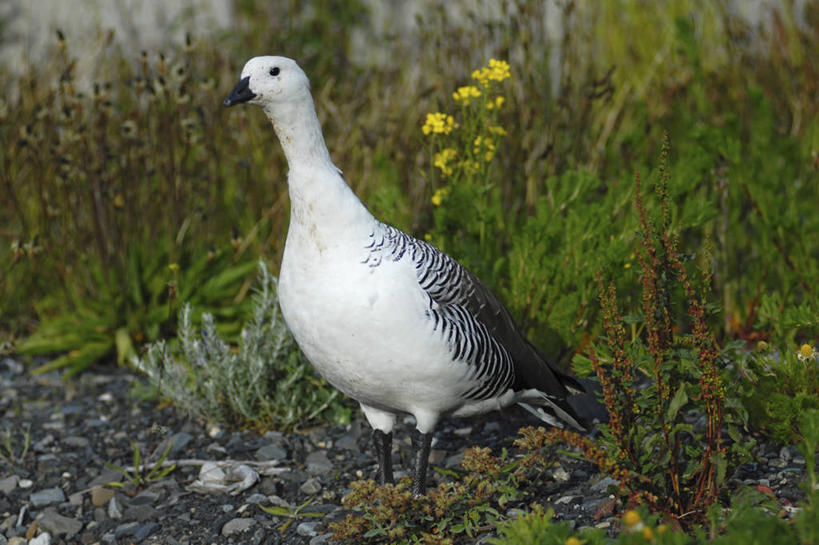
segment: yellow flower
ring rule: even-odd
[[[425,122],[422,127],[422,132],[427,135],[431,133],[436,134],[449,134],[455,126],[454,118],[450,115],[439,113],[431,113],[426,115]]]
[[[477,87],[473,86],[463,86],[459,87],[455,93],[453,93],[453,97],[455,101],[463,105],[468,105],[471,101],[472,98],[476,98],[480,96],[480,92]]]
[[[660,524],[657,528],[657,533],[660,534],[664,534],[667,530],[668,528],[666,524]]]
[[[649,527],[645,525],[642,529],[642,534],[644,538],[648,541],[653,541],[654,539],[654,534],[653,530]]]
[[[475,138],[474,142],[473,153],[477,156],[483,155],[484,160],[488,162],[492,160],[496,147],[492,139],[480,135]]]
[[[439,168],[445,176],[450,176],[453,172],[453,168],[451,164],[452,159],[454,159],[456,155],[456,150],[451,148],[447,148],[434,155],[433,163],[435,167]]]
[[[634,510],[627,510],[623,517],[623,521],[626,526],[635,526],[641,522],[641,518],[638,512]]]
[[[426,233],[424,236],[424,240],[428,242],[432,240],[432,236],[430,233]]]
[[[503,136],[507,135],[507,132],[503,127],[499,126],[490,126],[488,129],[490,133],[495,134],[499,136]]]
[[[763,351],[767,350],[769,345],[766,341],[760,340],[757,344],[757,350],[762,351]]]
[[[434,206],[440,206],[443,202],[443,201],[449,193],[449,187],[444,187],[436,190],[432,197],[431,196],[431,201]]]
[[[816,352],[812,346],[808,344],[803,344],[800,349],[797,355],[799,359],[803,362],[809,360],[815,360],[817,356]]]
[[[512,76],[509,64],[505,61],[493,59],[489,59],[489,66],[473,71],[472,78],[476,80],[484,87],[488,87],[491,81],[501,82]]]
[[[489,101],[486,105],[487,109],[491,110],[496,109],[500,109],[504,103],[506,99],[502,96],[497,96],[493,101]]]
[[[577,538],[573,536],[571,537],[570,537],[565,541],[565,545],[582,545],[581,541]]]

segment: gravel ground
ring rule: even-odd
[[[0,459],[0,545],[95,544],[330,544],[326,523],[347,515],[339,506],[350,481],[374,476],[375,468],[368,425],[359,418],[347,427],[322,427],[293,434],[224,431],[187,418],[176,409],[134,400],[129,394],[138,378],[122,370],[86,373],[66,383],[56,373],[31,378],[15,360],[7,359],[0,363],[0,433],[10,431],[14,455],[19,457],[27,430],[32,442],[27,455],[21,460]],[[577,526],[615,527],[617,522],[608,488],[614,481],[599,474],[592,465],[558,454],[559,465],[552,470],[553,481],[540,489],[539,501],[552,505],[559,519],[571,520]],[[536,423],[525,412],[514,410],[473,419],[454,419],[444,422],[437,431],[430,462],[445,467],[457,466],[467,446],[488,446],[496,452],[510,446],[519,427]],[[732,478],[731,485],[748,484],[772,489],[786,510],[803,497],[797,483],[804,478],[805,464],[796,449],[761,444],[755,448],[756,462],[743,466]],[[172,442],[168,460],[180,461],[177,469],[134,494],[105,484],[123,480],[123,475],[105,464],[132,465],[131,441],[135,441],[144,455],[161,453]],[[237,477],[228,473],[228,481],[260,473],[258,481],[240,492],[203,493],[199,479],[202,462],[247,461]],[[409,459],[409,427],[397,430],[394,457],[397,477],[405,474]],[[312,499],[299,518],[291,521],[265,513],[260,507],[274,505],[295,508]],[[8,458],[6,448],[0,440],[0,452]]]

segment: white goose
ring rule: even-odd
[[[581,384],[552,367],[543,355],[522,335],[507,310],[480,280],[450,257],[431,246],[377,220],[352,192],[331,160],[314,107],[308,79],[296,62],[285,57],[265,56],[250,59],[243,68],[240,81],[223,103],[228,106],[244,103],[259,105],[272,122],[289,164],[288,180],[291,214],[279,279],[280,306],[288,327],[307,358],[331,384],[358,402],[373,428],[380,483],[393,483],[391,456],[392,431],[398,414],[412,414],[418,430],[413,439],[415,461],[413,491],[417,496],[425,492],[427,464],[433,431],[441,416],[470,416],[520,403],[551,424],[557,423],[550,413],[581,429],[577,414],[566,401],[567,393],[583,392]]]

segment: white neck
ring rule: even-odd
[[[263,108],[273,124],[289,165],[288,185],[291,203],[291,229],[295,226],[316,225],[335,230],[346,230],[369,222],[373,217],[341,177],[339,169],[332,163],[312,101],[309,96],[305,99]]]

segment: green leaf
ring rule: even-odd
[[[680,408],[687,403],[688,399],[685,389],[685,382],[681,382],[679,387],[668,407],[666,414],[666,423],[669,424],[675,420]]]

